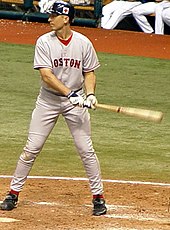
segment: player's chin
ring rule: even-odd
[[[56,30],[56,28],[54,24],[50,23],[51,30]]]
[[[60,27],[56,27],[58,26],[51,25],[51,30],[54,31],[58,31],[62,28]]]
[[[55,27],[52,25],[50,25],[52,31],[55,31]]]

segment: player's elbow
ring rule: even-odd
[[[51,76],[47,75],[41,75],[43,81],[48,84],[52,81]]]
[[[48,84],[48,83],[52,81],[53,77],[53,75],[50,69],[42,68],[41,70],[40,68],[40,73],[43,81]]]

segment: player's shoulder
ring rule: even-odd
[[[42,42],[49,41],[55,39],[55,37],[56,37],[54,32],[53,31],[49,31],[51,32],[48,32],[40,36],[37,40],[37,42]]]
[[[90,43],[92,42],[88,39],[90,38],[88,38],[84,35],[76,31],[71,31],[73,32],[73,36],[78,40],[76,41],[81,41],[85,43]]]

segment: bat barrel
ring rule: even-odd
[[[160,123],[162,121],[163,117],[163,113],[159,111],[149,110],[137,108],[123,107],[121,107],[120,112],[121,113],[131,116],[138,118],[140,118],[148,121],[152,121],[158,123]]]
[[[137,108],[127,107],[123,107],[111,105],[103,104],[97,104],[96,107],[99,108],[108,110],[113,112],[120,113],[125,115],[130,116],[137,118],[146,120],[147,121],[152,121],[158,123],[160,123],[162,121],[163,117],[163,113],[160,111],[149,110]]]

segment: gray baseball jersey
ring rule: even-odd
[[[70,43],[66,46],[57,38],[54,32],[48,33],[42,36],[38,39],[35,51],[34,68],[37,69],[43,67],[52,69],[55,76],[61,81],[69,88],[74,91],[82,88],[84,80],[83,72],[88,72],[97,69],[99,66],[99,62],[94,49],[91,43],[88,38],[77,32],[73,31],[72,39],[71,39]],[[49,87],[43,83],[42,83],[43,87]]]

